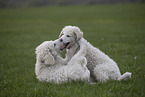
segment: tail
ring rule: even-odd
[[[119,81],[123,80],[127,80],[127,79],[131,78],[131,73],[129,72],[124,73],[120,78],[118,78]]]

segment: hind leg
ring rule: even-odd
[[[107,68],[103,65],[97,65],[94,69],[94,73],[95,79],[99,82],[105,82],[110,79],[109,78],[107,71]]]
[[[110,79],[115,80],[116,80],[121,76],[120,71],[117,65],[112,63],[112,64],[105,63],[107,64],[103,64],[97,65],[94,69],[94,74],[97,81],[101,82],[105,82]]]

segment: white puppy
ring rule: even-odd
[[[64,60],[56,53],[60,51],[60,46],[63,44],[58,41],[58,40],[54,41],[46,41],[44,42],[36,48],[36,53],[37,57],[36,57],[35,72],[37,77],[40,81],[53,82],[57,84],[66,83],[66,82],[74,80],[75,81],[79,80],[82,81],[89,81],[90,76],[90,72],[87,68],[86,66],[87,62],[86,58],[84,57],[86,52],[84,45],[80,45],[80,49],[78,53],[72,57],[72,59],[67,63],[69,64],[65,65],[67,58]],[[73,49],[75,49],[74,47]],[[73,53],[72,51],[71,53]]]
[[[59,38],[61,43],[63,43],[63,47],[62,45],[61,50],[62,51],[67,48],[68,49],[71,51],[70,47],[71,48],[77,45],[79,45],[78,42],[81,38],[81,43],[79,44],[83,45],[87,45],[85,46],[86,48],[86,52],[87,52],[85,56],[87,60],[87,66],[90,71],[91,79],[96,80],[100,82],[102,82],[106,81],[110,79],[117,80],[124,80],[128,78],[131,78],[131,73],[127,72],[121,76],[120,71],[116,63],[104,53],[97,48],[96,48],[88,42],[83,37],[83,33],[78,27],[74,26],[67,26],[63,28],[60,34]]]

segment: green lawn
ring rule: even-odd
[[[125,97],[145,97],[145,33],[145,4],[125,4],[123,5],[107,5],[85,6],[64,6],[66,7],[58,6],[51,7],[33,8],[22,8],[0,9],[0,73],[0,97],[64,97],[118,97],[116,96]],[[44,83],[39,82],[36,78],[35,73],[35,48],[41,43],[46,40],[55,40],[58,36],[61,30],[65,25],[74,25],[79,26],[84,33],[84,37],[92,44],[104,52],[117,62],[119,67],[122,74],[127,71],[132,72],[132,79],[125,81],[109,81],[106,83],[98,83],[94,85],[91,85],[87,83],[75,82],[60,85]]]

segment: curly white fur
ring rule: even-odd
[[[121,75],[120,71],[116,63],[117,62],[115,62],[108,56],[97,48],[96,48],[88,42],[83,37],[83,33],[78,27],[74,26],[68,26],[64,27],[60,35],[60,38],[64,44],[66,43],[70,43],[70,46],[67,48],[70,48],[74,46],[77,46],[73,44],[77,44],[77,41],[81,39],[81,43],[79,43],[85,45],[86,49],[86,53],[87,52],[85,56],[87,60],[87,66],[90,71],[91,77],[100,82],[104,82],[110,79],[117,80],[124,80],[130,78],[131,78],[131,73],[127,72],[125,74]],[[66,36],[70,35],[69,36],[69,37]],[[72,49],[68,49],[70,50]]]
[[[80,45],[80,49],[78,53],[72,57],[72,59],[67,63],[69,64],[65,65],[66,62],[58,55],[53,55],[53,53],[59,49],[59,46],[57,45],[62,45],[57,41],[53,42],[51,41],[46,41],[44,42],[36,48],[36,53],[37,57],[36,57],[35,72],[37,77],[40,81],[53,82],[57,84],[66,83],[66,82],[74,80],[75,81],[79,80],[82,81],[89,81],[90,76],[90,72],[87,68],[86,66],[87,62],[86,58],[84,57],[86,52],[85,52],[84,48],[85,49],[84,45]],[[56,47],[53,46],[54,42],[56,44]],[[75,49],[77,46],[74,48],[71,49]]]

